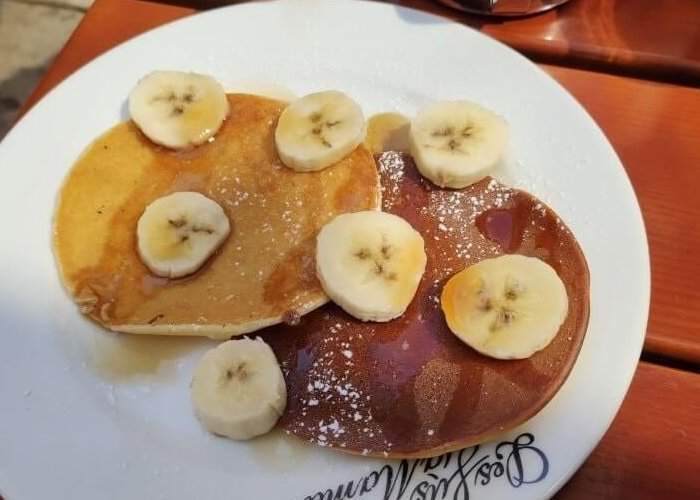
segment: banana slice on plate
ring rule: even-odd
[[[378,211],[363,211],[338,216],[322,228],[317,238],[316,258],[317,274],[324,290],[332,300],[354,317],[366,321],[388,321],[402,315],[414,297],[426,265],[426,257],[423,238],[407,221],[395,215]]]
[[[432,104],[420,111],[410,125],[410,151],[421,174],[440,187],[463,188],[484,178],[500,159],[507,143],[508,127],[504,119],[485,108],[469,101],[446,101]]]
[[[523,359],[546,347],[554,339],[568,312],[568,297],[564,284],[552,267],[536,258],[512,254],[484,260],[463,270],[452,277],[444,286],[441,297],[441,305],[449,328],[458,338],[482,354],[499,359]]]
[[[344,93],[337,91],[325,91],[307,95],[294,101],[284,109],[279,118],[275,133],[275,141],[278,154],[285,165],[299,172],[317,171],[336,163],[345,157],[364,141],[366,134],[366,126],[364,116],[359,105]]]
[[[259,338],[255,340],[245,338],[225,342],[205,354],[195,369],[191,385],[191,397],[196,416],[207,430],[215,434],[238,440],[246,440],[266,433],[272,429],[286,408],[287,391],[284,378],[275,355],[269,345]]]
[[[157,199],[147,206],[137,223],[137,249],[143,263],[156,275],[171,278],[177,278],[193,273],[211,256],[227,237],[230,231],[230,223],[222,208],[214,201],[197,192],[177,192]]]
[[[217,133],[229,113],[229,104],[223,87],[212,77],[200,74],[175,71],[154,71],[139,81],[129,96],[129,111],[132,119],[144,134],[155,143],[174,149],[186,148],[204,143]]]

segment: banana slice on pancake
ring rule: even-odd
[[[174,149],[186,148],[202,144],[215,135],[229,114],[229,104],[223,87],[212,77],[200,74],[175,71],[154,71],[139,81],[129,96],[129,111],[132,119],[144,134],[155,143]]]
[[[157,199],[149,204],[139,219],[137,225],[137,245],[139,256],[152,273],[163,277],[176,278],[188,275],[199,269],[224,241],[230,232],[230,223],[222,208],[217,203],[201,194],[194,192],[177,192]]]
[[[423,238],[407,221],[395,215],[377,211],[363,211],[338,216],[322,228],[317,238],[316,260],[318,277],[325,291],[333,301],[354,317],[366,321],[388,321],[402,315],[414,297],[426,265],[426,257]]]
[[[332,90],[307,95],[294,101],[281,113],[275,132],[275,141],[278,154],[284,164],[295,171],[304,172],[320,170],[336,163],[352,152],[360,144],[364,141],[366,134],[365,118],[359,105],[344,93]]]
[[[191,398],[196,416],[209,431],[215,434],[238,440],[246,440],[266,433],[272,429],[286,408],[287,393],[285,381],[277,360],[270,346],[259,338],[255,340],[245,338],[225,342],[205,353],[195,370],[191,385]]]
[[[410,151],[421,174],[440,187],[463,188],[484,178],[500,159],[507,143],[508,127],[504,119],[480,105],[467,101],[445,101],[432,104],[421,110],[411,123],[410,132]]]
[[[564,284],[552,267],[536,258],[512,254],[484,260],[463,270],[452,277],[444,286],[441,297],[441,305],[449,328],[458,338],[482,354],[499,359],[523,359],[546,347],[555,337],[568,314],[568,297]]]

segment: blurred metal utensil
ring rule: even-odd
[[[471,13],[482,14],[497,16],[521,16],[545,11],[558,6],[569,0],[438,0],[442,3],[451,7]]]

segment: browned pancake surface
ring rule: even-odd
[[[65,284],[86,314],[110,329],[140,333],[200,334],[224,338],[265,326],[317,307],[328,301],[315,275],[314,255],[316,234],[323,225],[339,213],[374,208],[378,203],[379,180],[372,155],[361,146],[339,163],[320,172],[297,173],[283,166],[276,153],[273,137],[277,119],[285,103],[249,95],[229,95],[231,114],[212,142],[185,152],[176,152],[157,146],[145,138],[132,123],[120,124],[96,140],[78,160],[65,181],[55,215],[55,251]],[[197,273],[182,279],[170,280],[153,276],[141,261],[136,250],[136,224],[146,206],[160,196],[186,190],[199,192],[221,204],[231,222],[232,233],[215,255]]]
[[[572,234],[552,211],[529,194],[506,187],[489,178],[462,191],[442,190],[421,178],[409,156],[389,151],[378,157],[381,177],[384,209],[408,220],[424,236],[428,261],[426,271],[415,298],[402,318],[386,323],[362,323],[331,304],[304,317],[298,326],[281,325],[264,330],[264,339],[271,344],[284,368],[288,391],[288,407],[279,424],[287,431],[312,443],[354,453],[395,457],[428,456],[475,444],[526,421],[546,404],[565,380],[577,356],[587,328],[589,309],[589,281],[586,261]],[[456,272],[483,259],[506,253],[518,253],[539,258],[552,265],[564,282],[569,296],[569,315],[555,338],[547,348],[524,360],[497,360],[481,355],[458,340],[447,327],[438,301],[443,284]]]

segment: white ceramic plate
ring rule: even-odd
[[[51,498],[91,499],[160,498],[191,499],[428,498],[435,487],[440,498],[506,498],[539,498],[551,495],[570,477],[603,435],[621,403],[637,363],[647,320],[649,293],[648,251],[640,211],[622,165],[598,127],[575,100],[547,75],[517,53],[475,31],[441,19],[384,4],[326,0],[291,0],[248,4],[212,11],[176,22],[133,39],[91,62],[50,93],[15,127],[0,146],[2,235],[0,247],[0,492],[8,500]],[[506,163],[497,177],[528,190],[548,202],[567,222],[585,251],[591,271],[591,313],[588,333],[573,372],[557,396],[534,419],[493,443],[430,461],[390,462],[346,456],[323,449],[303,446],[278,433],[247,444],[215,438],[202,430],[192,414],[187,390],[193,363],[209,344],[205,341],[162,347],[157,368],[140,358],[137,369],[124,373],[107,362],[129,346],[83,319],[59,283],[50,248],[50,226],[55,197],[64,176],[84,147],[95,137],[124,117],[124,99],[138,78],[155,68],[192,70],[213,74],[230,88],[262,82],[281,84],[300,94],[324,88],[342,88],[363,104],[366,114],[393,109],[410,115],[432,99],[471,98],[501,113],[511,124],[512,138]]]

